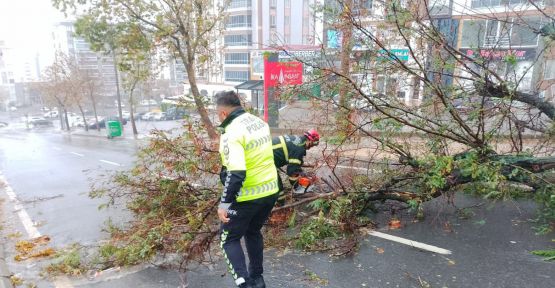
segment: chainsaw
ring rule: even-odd
[[[310,175],[304,175],[306,176],[301,176],[298,178],[297,185],[294,186],[293,193],[296,194],[303,194],[309,192],[313,189],[314,186],[312,184],[317,181],[317,176],[313,175],[309,176]]]

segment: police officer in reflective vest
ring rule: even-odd
[[[270,214],[279,194],[277,170],[274,165],[271,136],[269,126],[259,118],[244,111],[239,98],[235,92],[231,91],[221,93],[216,101],[217,115],[222,122],[219,128],[221,133],[219,151],[221,155],[223,165],[220,177],[224,186],[220,204],[218,208],[218,217],[223,222],[221,228],[221,245],[230,272],[238,287],[249,287],[264,288],[265,284],[262,276],[263,270],[263,238],[260,230]],[[244,236],[249,260],[249,265],[247,269],[244,253],[239,240]]]
[[[302,166],[307,150],[319,144],[320,136],[316,130],[312,129],[299,136],[295,136],[287,135],[276,137],[272,139],[275,167],[280,168],[287,165],[286,173],[288,176],[290,182],[294,189],[294,193],[302,194],[311,183],[311,177],[304,178],[305,181],[299,181],[305,174],[303,171]],[[283,191],[283,184],[280,178],[280,191]],[[283,198],[279,200],[282,202]]]

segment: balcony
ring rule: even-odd
[[[229,4],[226,9],[226,11],[235,10],[250,10],[252,6],[251,5],[251,0],[231,0]]]
[[[503,37],[491,36],[486,36],[484,40],[484,47],[509,47],[511,43],[510,40],[511,39],[507,36]]]

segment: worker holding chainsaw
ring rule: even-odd
[[[303,194],[312,183],[314,177],[309,176],[303,171],[302,167],[307,150],[319,144],[320,136],[316,130],[311,129],[298,136],[286,135],[276,137],[272,139],[275,166],[279,169],[287,165],[286,173],[290,182],[293,187],[293,192],[296,194]],[[283,205],[283,184],[280,177],[278,184],[281,192],[280,201]]]

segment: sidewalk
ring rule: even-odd
[[[13,287],[10,278],[12,274],[9,271],[7,267],[6,261],[6,257],[4,251],[4,245],[0,243],[0,288],[9,288]]]
[[[122,136],[116,138],[120,138],[131,140],[140,140],[147,139],[151,137],[150,133],[154,130],[159,130],[180,129],[182,121],[177,120],[175,121],[162,121],[158,122],[152,121],[137,121],[136,124],[138,135],[134,135],[132,128],[131,123],[128,122],[123,128]],[[105,128],[100,129],[100,131],[94,129],[90,129],[87,131],[80,127],[78,128],[73,127],[71,131],[56,130],[57,133],[89,137],[107,138],[107,132]]]

